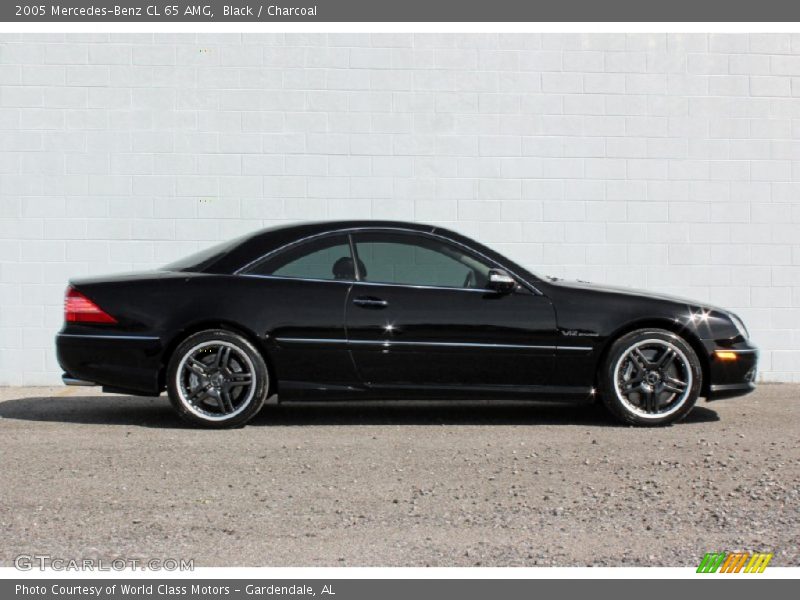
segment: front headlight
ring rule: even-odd
[[[746,339],[750,338],[749,337],[749,333],[746,327],[741,319],[736,315],[730,312],[728,315],[740,334]]]

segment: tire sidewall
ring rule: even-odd
[[[167,371],[167,390],[171,403],[182,419],[194,425],[209,428],[230,428],[242,426],[255,416],[261,409],[268,395],[270,382],[269,371],[263,357],[256,347],[241,335],[227,330],[219,329],[200,331],[190,336],[180,343],[171,356]],[[206,419],[187,408],[178,392],[178,368],[185,354],[200,343],[218,341],[230,343],[236,346],[247,355],[253,365],[255,381],[255,390],[249,403],[245,409],[231,418],[223,420],[214,420]]]
[[[690,412],[695,405],[702,389],[703,381],[702,367],[697,354],[689,343],[682,337],[668,330],[648,328],[630,332],[614,342],[602,366],[601,389],[604,402],[611,412],[625,423],[642,426],[653,426],[666,425],[680,421]],[[619,397],[614,382],[616,365],[622,355],[633,345],[647,339],[658,339],[672,343],[680,349],[686,357],[692,374],[692,384],[689,395],[677,411],[659,418],[644,418],[630,410]]]

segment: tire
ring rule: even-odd
[[[213,329],[191,335],[176,348],[169,362],[167,373],[167,388],[171,403],[180,416],[193,425],[210,428],[231,428],[243,426],[260,411],[268,395],[270,386],[269,372],[263,356],[249,341],[240,335],[227,330]]]
[[[659,329],[640,329],[624,335],[613,343],[602,366],[599,378],[601,396],[609,411],[623,423],[639,426],[662,426],[678,422],[686,416],[694,406],[702,388],[702,367],[695,351],[683,338],[667,330]]]

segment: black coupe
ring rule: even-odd
[[[701,303],[636,291],[540,277],[475,241],[441,227],[399,222],[360,221],[294,224],[263,230],[203,251],[158,270],[71,281],[65,298],[65,324],[56,339],[58,357],[67,385],[103,385],[103,391],[156,396],[166,389],[177,412],[194,424],[213,427],[238,427],[252,418],[272,395],[281,400],[459,398],[560,400],[592,402],[600,398],[623,423],[660,426],[684,418],[701,395],[710,400],[746,394],[755,388],[757,353],[740,318],[730,312]]]

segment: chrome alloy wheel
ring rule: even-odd
[[[229,342],[220,340],[203,342],[193,347],[184,354],[177,368],[177,389],[180,400],[187,410],[204,419],[218,421],[230,419],[245,410],[252,400],[256,389],[255,368],[250,358],[241,349]]]
[[[614,383],[617,396],[627,409],[644,419],[656,419],[671,415],[680,409],[691,395],[693,376],[689,360],[682,350],[670,341],[659,339],[646,339],[631,345],[618,359],[614,369]]]

